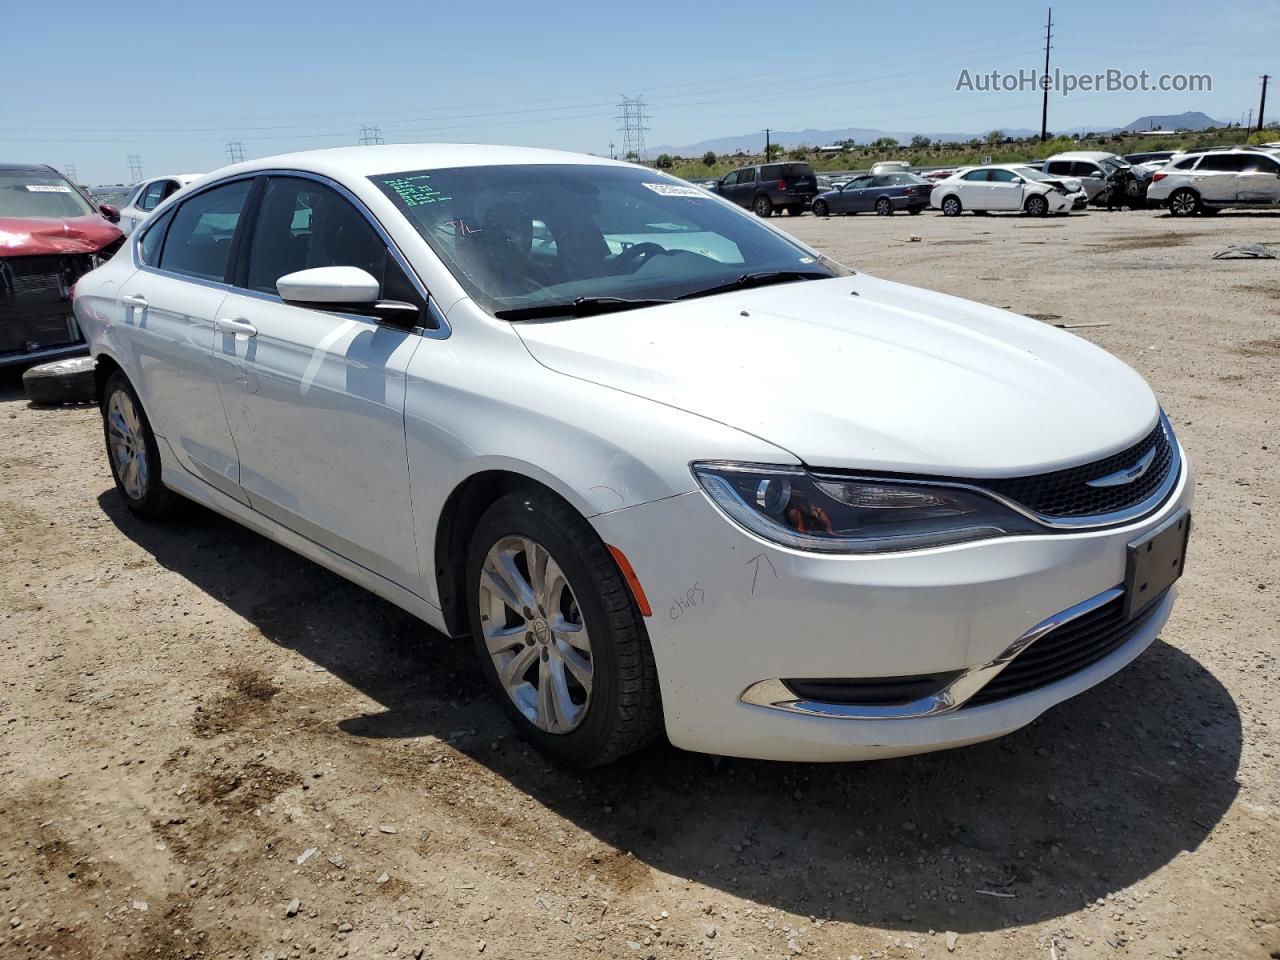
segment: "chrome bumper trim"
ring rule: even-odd
[[[864,705],[828,703],[800,699],[779,679],[769,679],[755,682],[740,695],[741,702],[787,712],[826,718],[861,720],[901,719],[933,716],[951,712],[959,708],[997,675],[1019,654],[1034,642],[1053,630],[1110,602],[1123,595],[1123,589],[1115,586],[1047,618],[1023,633],[990,662],[967,670],[939,692],[911,703],[894,705]]]

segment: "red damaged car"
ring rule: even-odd
[[[0,164],[0,366],[47,359],[83,352],[87,349],[72,312],[71,289],[78,278],[112,256],[123,244],[123,234],[111,221],[119,219],[118,210],[110,205],[97,206],[76,186],[49,166]]]

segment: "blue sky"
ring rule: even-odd
[[[73,164],[82,183],[127,182],[129,153],[141,155],[145,175],[206,171],[226,163],[226,140],[242,140],[248,157],[356,143],[363,124],[378,124],[387,142],[442,141],[517,143],[605,153],[617,141],[616,105],[622,94],[646,97],[650,144],[680,144],[757,130],[849,127],[964,132],[1039,126],[1039,94],[955,91],[959,72],[1015,71],[1041,65],[1046,6],[1018,0],[958,5],[954,0],[817,6],[744,0],[682,8],[664,4],[487,2],[442,4],[401,0],[364,0],[358,4],[250,2],[104,4],[71,0],[57,4],[7,3],[0,40],[5,95],[0,99],[0,160]],[[1050,128],[1119,126],[1143,114],[1199,110],[1219,119],[1239,121],[1258,100],[1260,73],[1280,74],[1280,4],[1273,0],[1218,2],[1078,0],[1056,7],[1053,64],[1065,70],[1212,74],[1212,92],[1080,94],[1050,99]],[[1267,114],[1280,118],[1280,80],[1275,80]]]

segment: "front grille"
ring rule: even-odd
[[[1124,644],[1152,617],[1160,605],[1162,597],[1156,599],[1130,621],[1123,619],[1123,594],[1098,608],[1072,620],[1049,632],[1025,649],[988,683],[964,704],[964,708],[978,706],[1026,693],[1061,680],[1095,663]]]
[[[1173,464],[1173,444],[1162,419],[1148,435],[1132,446],[1107,458],[1084,465],[1048,473],[1015,478],[977,481],[984,487],[1038,514],[1053,518],[1073,518],[1099,516],[1125,510],[1141,503],[1153,495],[1165,480]],[[1143,475],[1129,483],[1108,487],[1089,487],[1088,482],[1133,466],[1154,448],[1155,460]]]
[[[0,259],[0,354],[22,354],[35,350],[80,342],[82,338],[73,316],[69,292],[75,281],[93,266],[90,255],[23,256]]]

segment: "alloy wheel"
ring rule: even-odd
[[[1195,211],[1197,204],[1194,194],[1189,191],[1184,190],[1175,193],[1170,202],[1170,209],[1173,214],[1179,216],[1186,216],[1191,214]]]
[[[876,203],[876,211],[878,215],[884,216],[892,214],[893,210],[891,202],[887,198],[883,198]]]
[[[561,568],[546,548],[526,536],[508,536],[493,544],[485,556],[479,584],[479,609],[485,647],[492,660],[500,683],[519,711],[537,728],[548,733],[563,734],[574,730],[586,716],[593,684],[593,665],[590,637],[573,590]]]
[[[146,495],[149,478],[149,467],[141,421],[131,397],[124,390],[115,390],[108,401],[107,420],[110,451],[119,481],[126,494],[133,500],[140,500]]]

